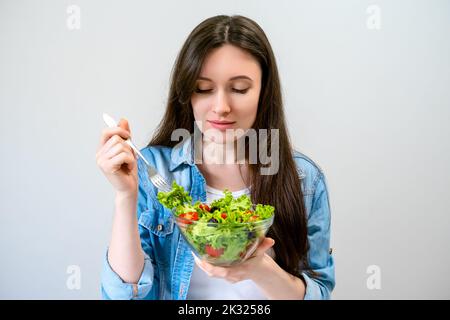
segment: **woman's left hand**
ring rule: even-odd
[[[268,259],[273,259],[265,252],[274,245],[275,241],[271,238],[265,238],[260,244],[255,251],[255,253],[244,262],[236,266],[224,267],[215,266],[198,258],[193,254],[196,264],[211,277],[223,278],[224,279],[231,283],[235,283],[247,279],[253,279],[258,276],[264,271],[264,267],[271,264],[266,263]]]

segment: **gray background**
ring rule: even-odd
[[[102,112],[129,119],[136,144],[142,147],[148,142],[164,110],[171,69],[177,53],[190,31],[205,18],[218,14],[243,14],[257,21],[267,33],[278,60],[290,132],[296,146],[319,164],[327,175],[332,209],[332,243],[336,265],[337,284],[333,299],[413,299],[450,298],[449,251],[450,212],[449,127],[450,111],[450,1],[223,1],[215,3],[211,1],[34,1],[0,0],[0,137],[1,141],[0,264],[0,298],[63,299],[100,299],[99,278],[103,254],[109,239],[113,210],[113,190],[96,165],[95,154],[103,124]],[[81,30],[68,30],[66,9],[71,3],[81,7]],[[69,290],[66,285],[68,265],[78,265],[81,270],[81,290]],[[367,269],[372,264],[381,268],[381,290],[369,290],[366,285]],[[381,9],[381,30],[367,28],[368,6],[375,4]]]

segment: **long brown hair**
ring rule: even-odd
[[[259,63],[262,71],[262,82],[256,119],[252,128],[258,132],[258,129],[267,129],[268,143],[271,141],[271,129],[278,129],[279,139],[279,168],[277,173],[272,175],[263,175],[259,174],[262,163],[248,164],[251,189],[251,196],[253,203],[271,204],[276,208],[274,222],[267,235],[275,240],[274,250],[276,255],[275,259],[281,268],[298,277],[304,269],[309,270],[307,255],[309,247],[307,236],[307,220],[300,180],[293,157],[293,152],[286,126],[279,77],[275,59],[271,46],[264,32],[258,24],[250,19],[239,15],[230,16],[220,15],[205,20],[198,25],[187,38],[178,56],[171,74],[171,82],[166,111],[148,146],[159,145],[173,147],[179,142],[170,140],[174,129],[183,128],[193,134],[195,121],[191,104],[191,97],[196,88],[196,81],[205,58],[211,49],[230,44],[245,50],[254,56]],[[271,144],[267,143],[268,154],[271,154]]]

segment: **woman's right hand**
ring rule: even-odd
[[[96,161],[101,170],[117,192],[118,194],[129,195],[136,195],[138,189],[137,160],[135,151],[124,141],[129,138],[131,133],[129,127],[128,121],[124,119],[121,119],[118,127],[104,129],[101,135],[100,143],[96,155]]]

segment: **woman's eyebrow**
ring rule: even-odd
[[[241,79],[246,79],[252,81],[253,81],[250,77],[243,75],[237,75],[239,76],[235,76],[229,79],[229,81]],[[202,80],[214,82],[209,78],[205,77],[200,77],[202,76],[198,77],[198,80]]]
[[[246,79],[251,81],[253,80],[249,77],[244,75],[238,75],[240,76],[236,76],[229,79],[231,82],[231,80]]]

